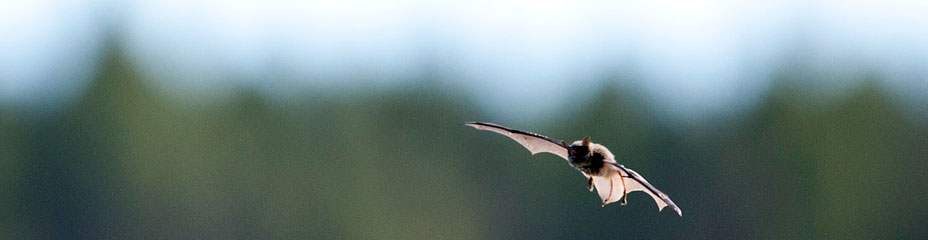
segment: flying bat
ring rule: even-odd
[[[616,162],[612,153],[604,146],[590,142],[590,137],[567,144],[566,142],[534,133],[522,131],[491,123],[481,122],[468,122],[464,124],[482,130],[496,132],[514,140],[530,151],[532,155],[544,152],[555,154],[568,161],[570,165],[579,170],[587,180],[588,190],[592,192],[595,188],[602,201],[602,206],[619,201],[623,205],[627,205],[627,193],[635,191],[641,191],[650,195],[656,203],[659,211],[667,207],[673,209],[678,215],[682,216],[682,211],[668,196],[653,186],[638,173]]]

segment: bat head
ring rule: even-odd
[[[587,137],[581,141],[577,141],[567,147],[568,149],[568,153],[569,157],[572,162],[579,162],[584,160],[592,155],[591,143],[589,137]]]

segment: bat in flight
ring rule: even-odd
[[[544,152],[552,153],[565,159],[574,167],[580,171],[587,180],[588,189],[592,192],[595,187],[602,201],[602,206],[621,200],[622,206],[627,204],[627,193],[634,191],[641,191],[650,195],[657,204],[659,211],[667,207],[673,209],[678,215],[682,216],[682,211],[668,196],[653,186],[638,173],[616,162],[612,153],[605,147],[599,144],[591,143],[589,137],[576,141],[571,144],[534,133],[517,130],[491,123],[481,122],[469,122],[464,124],[482,130],[496,132],[514,140],[530,151],[532,155]]]

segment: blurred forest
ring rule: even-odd
[[[800,72],[782,72],[758,107],[745,113],[718,116],[708,121],[678,127],[671,121],[662,121],[640,96],[616,86],[604,88],[592,103],[534,122],[501,122],[497,123],[570,141],[587,136],[611,148],[620,162],[644,175],[683,209],[682,219],[670,211],[657,212],[655,205],[643,192],[630,194],[628,207],[615,204],[600,208],[598,196],[586,190],[585,179],[554,155],[531,155],[509,139],[460,125],[466,121],[497,121],[478,110],[473,101],[425,78],[416,87],[368,92],[311,95],[289,102],[273,102],[255,90],[241,89],[231,101],[191,107],[158,94],[117,46],[106,49],[98,74],[84,96],[61,112],[30,117],[7,105],[0,116],[0,239],[94,238],[141,239],[203,238],[404,239],[601,239],[605,238],[710,239],[928,239],[928,187],[928,121],[881,86],[878,75],[869,76],[848,95],[824,102],[800,81],[814,81]]]

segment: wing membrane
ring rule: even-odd
[[[514,140],[530,151],[532,155],[539,153],[546,152],[554,154],[566,160],[568,159],[567,144],[560,140],[550,138],[539,134],[512,129],[507,127],[491,123],[479,122],[469,122],[464,124],[473,127],[477,129],[495,132],[508,137]]]
[[[620,170],[620,174],[625,180],[625,184],[628,188],[628,192],[637,191],[642,191],[649,194],[655,201],[658,206],[659,211],[668,206],[681,216],[682,216],[682,211],[668,196],[656,188],[635,171],[616,163],[611,164]]]
[[[621,200],[625,193],[624,187],[626,186],[622,181],[622,180],[617,173],[611,177],[592,176],[594,185],[598,194],[602,200],[602,204],[604,205],[615,202]]]

